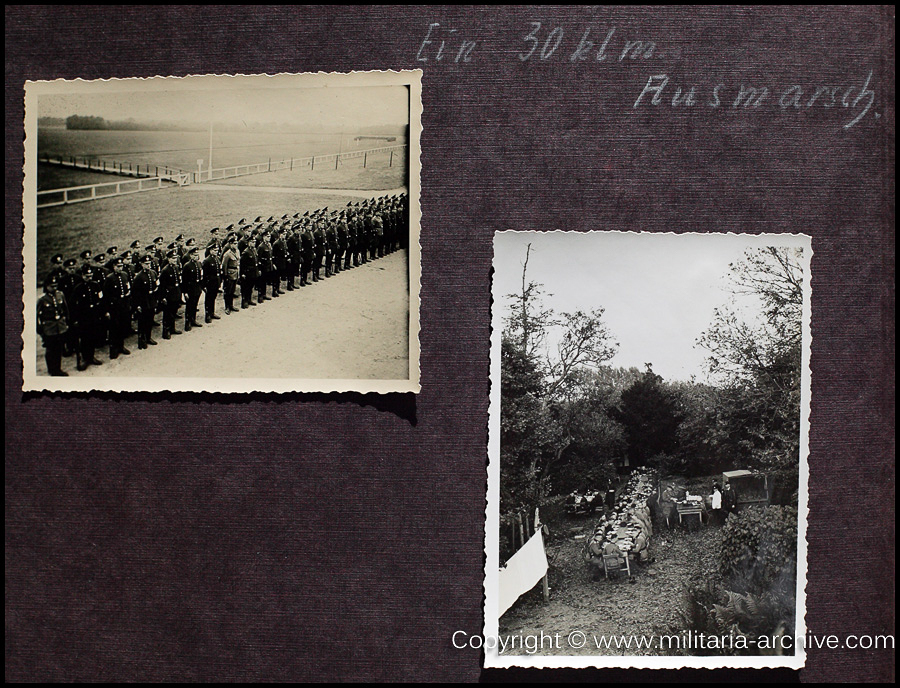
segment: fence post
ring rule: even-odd
[[[549,602],[549,592],[548,571],[542,578],[542,590],[544,602]],[[539,512],[536,507],[535,514],[534,529],[535,533],[544,528],[539,522]]]
[[[390,153],[389,167],[392,167],[394,152],[392,149]]]
[[[311,170],[314,170],[315,158],[315,156],[312,156],[311,161]]]
[[[338,155],[336,156],[335,157],[335,171],[336,169],[337,171],[340,158],[340,156]]]
[[[291,158],[290,163],[290,169],[292,172],[293,168],[293,164],[294,160],[295,159]]]
[[[271,158],[269,158],[268,161],[268,169],[267,171],[271,172]]]
[[[367,152],[365,152],[364,155],[364,168],[368,167],[367,166]]]
[[[63,194],[63,204],[67,204],[68,202],[68,191],[66,190],[64,190]]]
[[[520,540],[524,546],[526,539],[525,541],[524,531],[523,520],[520,513],[516,515],[519,529]]]

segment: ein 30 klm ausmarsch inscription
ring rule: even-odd
[[[630,108],[668,106],[674,108],[737,110],[749,112],[845,110],[847,115],[841,128],[850,130],[871,112],[876,100],[872,70],[864,77],[809,83],[804,78],[789,84],[759,83],[709,83],[699,78],[693,83],[678,84],[665,71],[660,70],[646,78]],[[656,41],[644,37],[624,36],[614,26],[598,31],[589,26],[572,36],[562,26],[549,26],[533,20],[514,40],[514,49],[509,51],[491,51],[492,55],[500,54],[522,62],[563,62],[576,63],[593,62],[611,66],[653,60],[657,65],[666,59],[678,59],[681,55],[680,47],[669,53],[661,49]],[[478,48],[484,41],[465,36],[457,29],[433,22],[428,25],[416,56],[417,62],[429,64],[477,64]],[[874,112],[874,118],[880,118],[880,113]]]

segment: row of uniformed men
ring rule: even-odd
[[[226,315],[241,310],[233,304],[239,282],[243,308],[256,305],[251,296],[256,288],[258,303],[283,294],[282,281],[290,291],[310,283],[319,280],[324,265],[326,278],[407,245],[408,209],[405,195],[366,201],[329,214],[327,209],[263,221],[261,217],[249,225],[242,219],[238,228],[219,239],[219,228],[214,228],[201,265],[195,240],[179,236],[162,251],[163,237],[158,237],[142,251],[139,241],[132,242],[131,249],[118,256],[116,246],[94,258],[89,250],[81,253],[82,266],[73,259],[63,262],[61,255],[54,256],[52,269],[44,283],[45,293],[38,302],[38,331],[43,338],[50,375],[67,375],[61,369],[62,355],[77,354],[77,370],[103,363],[95,357],[97,347],[109,342],[111,360],[130,353],[123,341],[132,331],[132,316],[137,320],[139,349],[158,344],[152,337],[155,313],[162,312],[162,338],[182,334],[174,325],[181,305],[185,304],[185,331],[202,326],[197,320],[200,294],[205,291],[206,323],[219,318],[215,313],[216,296],[223,285]]]

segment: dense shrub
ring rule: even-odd
[[[707,644],[705,648],[694,648],[694,654],[705,655],[745,655],[794,654],[791,645],[784,646],[779,639],[783,635],[793,636],[793,595],[788,599],[783,597],[779,591],[770,591],[760,596],[723,590],[710,581],[698,586],[687,588],[685,596],[685,610],[681,615],[681,627],[675,630],[719,638],[728,639],[719,646]]]
[[[796,509],[792,507],[773,506],[765,508],[754,507],[729,515],[722,532],[722,543],[720,555],[720,567],[727,589],[759,595],[787,586],[792,589],[791,583],[795,578],[798,526]]]

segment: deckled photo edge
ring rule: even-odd
[[[802,248],[801,264],[803,275],[802,289],[803,297],[801,323],[801,376],[799,477],[797,515],[797,536],[795,637],[806,637],[807,532],[808,502],[810,409],[811,399],[811,374],[810,361],[812,341],[811,325],[813,252],[811,236],[801,233],[694,233],[611,231],[569,232],[562,230],[499,230],[494,232],[493,245],[491,300],[490,398],[487,475],[488,479],[485,530],[484,627],[484,668],[532,667],[537,668],[579,668],[586,667],[609,668],[802,668],[806,661],[806,650],[801,646],[793,656],[685,656],[543,655],[521,652],[516,655],[501,655],[495,642],[492,647],[490,639],[499,636],[498,600],[499,596],[500,439],[500,347],[503,326],[500,301],[504,295],[498,292],[498,240],[501,236],[518,234],[523,236],[596,234],[626,236],[642,239],[661,236],[676,237],[688,236],[730,240],[743,243],[748,247],[778,246]]]
[[[244,393],[257,391],[278,393],[301,392],[417,393],[421,392],[420,367],[421,205],[421,142],[423,105],[422,100],[422,70],[369,70],[365,71],[259,74],[201,74],[180,76],[120,77],[87,80],[83,79],[31,80],[24,83],[23,96],[25,105],[24,128],[23,231],[23,331],[22,336],[23,392],[181,392]],[[95,90],[98,84],[103,84],[102,94],[133,90],[136,84],[146,91],[239,89],[265,78],[267,84],[289,84],[295,88],[390,86],[405,86],[408,90],[408,169],[407,192],[409,201],[408,254],[409,313],[408,324],[408,380],[286,378],[204,378],[126,377],[58,378],[37,374],[35,364],[38,351],[37,333],[28,325],[35,322],[37,294],[27,287],[37,280],[37,140],[38,98],[47,95]]]

